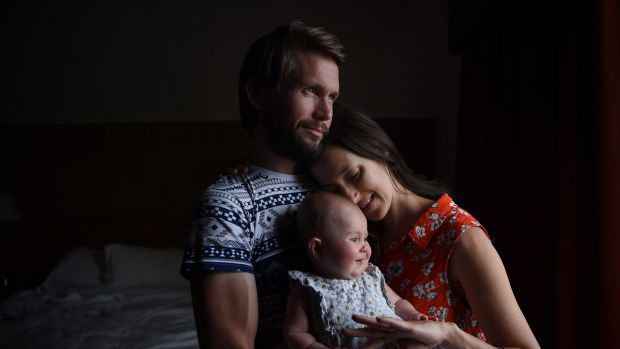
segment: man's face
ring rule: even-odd
[[[334,60],[328,56],[314,51],[292,51],[294,65],[290,75],[289,81],[282,82],[273,107],[265,116],[266,129],[268,130],[271,149],[277,154],[297,160],[301,160],[313,155],[319,150],[320,142],[330,127],[333,111],[333,103],[339,92],[339,69]]]

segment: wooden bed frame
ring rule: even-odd
[[[212,121],[205,122],[115,123],[87,124],[24,124],[0,125],[0,192],[12,192],[17,199],[23,218],[18,221],[5,224],[0,236],[0,266],[9,278],[26,285],[37,284],[62,256],[77,246],[100,247],[113,242],[155,247],[183,247],[186,219],[196,202],[199,192],[215,180],[227,167],[245,160],[250,150],[250,143],[242,126],[236,121]],[[392,137],[413,169],[430,177],[435,176],[435,121],[431,119],[379,119],[380,123]]]

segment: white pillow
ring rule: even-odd
[[[161,249],[132,246],[120,244],[114,244],[105,246],[105,263],[106,269],[104,275],[104,281],[114,287],[124,288],[125,287],[139,287],[143,286],[152,287],[188,287],[187,281],[181,277],[179,272],[183,253],[181,249],[172,248],[170,249]]]
[[[73,250],[63,257],[59,263],[52,270],[42,285],[54,287],[85,287],[102,286],[101,275],[103,260],[103,255],[102,251],[84,247],[78,247]]]

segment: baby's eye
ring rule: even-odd
[[[356,237],[354,238],[349,239],[353,242],[358,242],[359,240],[360,239]]]

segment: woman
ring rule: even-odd
[[[329,135],[324,139],[322,154],[311,164],[311,172],[325,190],[342,194],[357,204],[370,222],[376,222],[370,230],[377,241],[375,247],[377,264],[383,271],[391,288],[422,312],[446,321],[406,321],[384,318],[355,317],[356,321],[366,324],[367,328],[345,330],[348,335],[371,337],[367,348],[380,347],[387,343],[397,342],[406,347],[484,348],[505,347],[538,348],[538,344],[517,303],[511,288],[502,262],[483,227],[467,212],[459,208],[439,186],[415,177],[406,165],[388,136],[373,120],[353,109],[343,107],[335,112]]]

